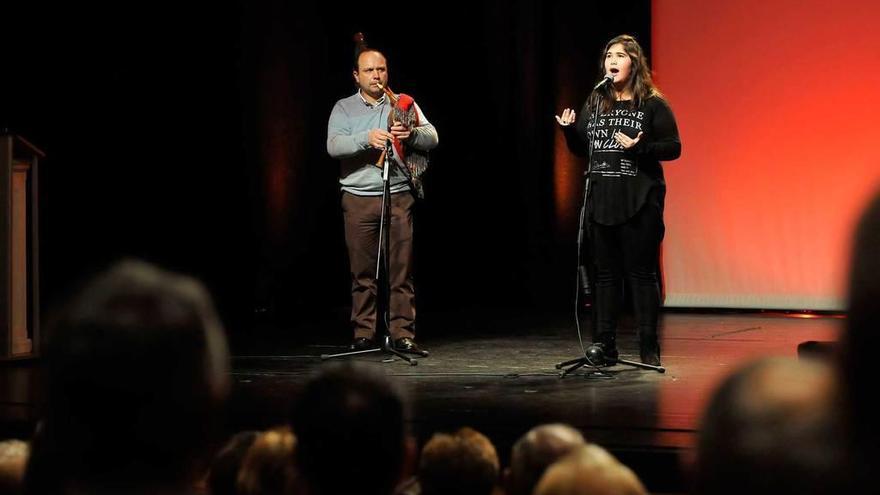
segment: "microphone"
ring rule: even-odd
[[[594,87],[594,91],[598,90],[607,84],[611,83],[614,79],[614,75],[608,74]]]

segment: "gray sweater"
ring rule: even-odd
[[[331,113],[328,124],[327,150],[331,157],[339,159],[341,163],[340,183],[343,191],[362,196],[382,195],[382,169],[374,166],[381,154],[381,150],[373,149],[368,143],[368,133],[373,128],[387,129],[387,119],[392,107],[384,96],[375,106],[366,103],[359,92],[337,101]],[[407,145],[426,152],[438,145],[438,137],[436,131],[416,103],[420,126],[413,128],[410,138],[406,141]],[[394,166],[389,179],[391,192],[395,193],[409,190],[409,186],[404,175]]]

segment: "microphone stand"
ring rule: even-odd
[[[382,175],[383,185],[377,259],[375,277],[377,281],[377,286],[381,286],[386,296],[383,311],[386,333],[383,338],[380,347],[358,351],[353,351],[334,354],[321,354],[321,360],[326,360],[341,357],[369,354],[376,352],[383,352],[393,355],[382,360],[389,363],[394,360],[394,356],[398,357],[413,366],[418,364],[417,360],[395,349],[391,341],[389,332],[390,314],[390,296],[391,292],[389,272],[390,262],[390,244],[388,240],[390,233],[391,212],[390,181],[390,172],[393,162],[393,145],[392,140],[386,140]],[[428,357],[428,351],[420,350],[417,354],[423,357]],[[384,276],[380,285],[378,282],[384,265]]]

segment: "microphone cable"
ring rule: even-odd
[[[584,233],[585,229],[587,203],[591,185],[592,158],[593,152],[593,140],[598,122],[599,106],[601,99],[595,89],[591,94],[591,98],[595,93],[595,106],[592,117],[593,127],[589,129],[590,118],[587,120],[588,152],[588,157],[584,195],[579,220],[579,227],[577,243],[576,276],[576,287],[574,301],[574,317],[577,335],[580,346],[587,363],[595,368],[599,368],[589,357],[583,341],[579,317],[579,300],[581,285],[581,259]],[[589,283],[589,277],[586,277],[586,289],[590,294]]]

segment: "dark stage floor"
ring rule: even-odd
[[[421,315],[420,342],[431,351],[431,357],[419,359],[416,367],[402,361],[384,362],[379,354],[351,358],[373,363],[399,379],[414,404],[412,431],[423,441],[433,432],[469,425],[487,434],[494,440],[504,461],[514,440],[533,425],[548,422],[565,422],[580,428],[587,438],[610,449],[639,473],[653,492],[680,492],[685,488],[681,470],[693,448],[700,411],[716,383],[738,364],[755,357],[771,355],[796,356],[801,341],[836,341],[840,320],[832,317],[806,318],[773,314],[719,314],[666,313],[663,317],[662,356],[666,374],[623,365],[607,368],[612,378],[589,378],[584,370],[560,380],[554,364],[576,357],[580,352],[573,325],[565,314],[504,314]],[[310,374],[321,366],[320,354],[343,351],[345,334],[325,330],[326,322],[298,329],[296,342],[268,338],[264,332],[247,343],[234,342],[231,429],[261,428],[284,421],[298,389]],[[7,364],[0,369],[0,418],[7,432],[27,428],[34,420],[36,397],[32,366]],[[619,339],[622,355],[638,361],[636,340],[632,331],[623,330]]]

